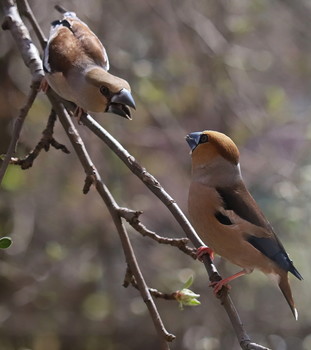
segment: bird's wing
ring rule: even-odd
[[[87,25],[83,22],[72,12],[66,12],[62,20],[59,20],[52,22],[49,40],[44,55],[44,67],[47,72],[51,72],[53,66],[53,71],[59,71],[65,73],[68,66],[73,64],[77,66],[85,64],[95,64],[101,67],[107,71],[109,70],[109,60],[105,49],[96,35],[91,31]]]
[[[292,272],[297,278],[302,279],[302,278],[298,271],[296,270],[288,256],[282,244],[274,232],[272,227],[261,211],[253,198],[247,190],[243,183],[239,183],[234,189],[230,188],[218,188],[216,189],[223,202],[223,207],[215,216],[220,223],[226,224],[233,223],[241,224],[241,227],[246,228],[245,239],[263,254],[275,262],[280,267],[286,271]]]

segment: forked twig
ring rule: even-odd
[[[176,292],[170,293],[165,293],[161,292],[154,288],[148,288],[150,293],[153,297],[162,299],[167,300],[176,300]],[[123,285],[126,288],[130,285],[139,290],[136,280],[129,267],[128,266],[126,273]]]
[[[3,178],[6,172],[8,166],[15,152],[23,125],[26,117],[37,95],[37,90],[35,86],[31,86],[30,92],[25,105],[21,110],[19,115],[16,119],[14,123],[12,134],[12,135],[9,146],[2,163],[1,165],[0,172],[0,183],[2,183]]]
[[[11,158],[10,164],[19,165],[23,169],[27,169],[32,167],[34,160],[38,157],[40,153],[43,149],[47,152],[50,148],[50,146],[54,147],[55,149],[60,150],[67,154],[70,153],[66,146],[61,144],[53,138],[54,127],[56,119],[56,113],[52,110],[48,119],[48,122],[46,127],[42,133],[43,134],[40,140],[33,150],[29,152],[26,157],[22,158]]]
[[[127,208],[120,208],[119,211],[120,215],[138,232],[142,235],[150,238],[161,244],[164,244],[176,247],[194,259],[197,259],[196,249],[191,248],[187,246],[189,239],[187,238],[173,238],[163,237],[148,229],[143,225],[139,219],[139,216],[144,212],[140,211],[134,211]]]

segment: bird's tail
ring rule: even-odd
[[[285,298],[288,303],[293,314],[296,320],[298,320],[298,313],[296,308],[294,302],[290,286],[288,278],[288,273],[284,271],[284,273],[282,270],[282,274],[280,276],[279,286]]]

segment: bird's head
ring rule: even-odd
[[[229,137],[222,133],[209,130],[199,132],[192,132],[186,136],[186,140],[191,148],[192,160],[193,166],[200,166],[210,164],[217,158],[217,159],[221,158],[226,161],[236,166],[239,164],[239,151],[237,147],[233,141]]]
[[[127,81],[113,75],[109,73],[105,70],[100,67],[95,67],[87,71],[85,77],[87,81],[98,89],[98,93],[101,99],[104,99],[104,103],[106,107],[104,112],[110,112],[131,120],[131,112],[129,107],[136,109],[135,102],[131,94],[131,90],[129,85]]]

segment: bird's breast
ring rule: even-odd
[[[78,106],[82,108],[86,111],[93,112],[102,112],[106,109],[107,101],[98,88],[92,85],[85,80],[82,72],[75,72],[71,75],[65,76],[60,72],[55,72],[57,73],[48,74],[46,78],[49,84],[55,92],[63,98],[69,101],[73,102]]]
[[[205,244],[214,250],[215,253],[223,257],[233,263],[243,268],[252,269],[257,268],[266,273],[273,273],[276,268],[276,264],[265,256],[245,239],[245,234],[250,228],[247,222],[242,219],[231,225],[226,225],[219,222],[215,215],[218,212],[224,210],[222,201],[217,191],[212,187],[206,186],[198,182],[193,181],[190,186],[188,200],[188,208],[190,219],[196,231]]]
[[[221,206],[221,200],[216,190],[208,186],[203,185],[199,182],[193,181],[190,186],[188,200],[188,209],[190,218],[194,227],[201,238],[205,244],[209,245],[213,250],[217,251],[221,241],[219,229],[217,220],[215,217],[215,215]]]

